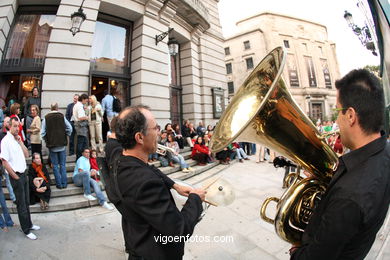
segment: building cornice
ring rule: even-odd
[[[257,29],[248,30],[250,31],[241,32],[237,34],[236,34],[233,36],[226,38],[225,37],[225,41],[228,41],[242,36],[252,33],[259,31],[257,32],[263,33],[263,31],[259,28],[255,28]]]
[[[269,15],[274,16],[278,16],[284,18],[292,19],[312,24],[318,26],[323,27],[327,32],[327,27],[324,25],[319,23],[304,19],[286,15],[277,13],[269,12],[263,12],[258,14],[257,14],[244,19],[240,20],[236,23],[236,26],[247,21],[261,16],[265,16]]]

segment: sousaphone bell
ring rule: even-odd
[[[212,152],[218,152],[234,141],[250,142],[261,144],[277,152],[293,161],[299,166],[311,173],[313,177],[303,179],[298,177],[294,182],[285,192],[281,198],[269,198],[264,202],[261,212],[261,217],[266,221],[274,224],[277,234],[283,239],[294,244],[299,244],[303,230],[307,224],[313,210],[325,191],[338,161],[337,156],[324,140],[310,119],[302,112],[300,108],[292,98],[281,76],[286,60],[286,53],[283,48],[279,47],[271,51],[252,72],[239,89],[224,112],[215,129],[210,144]],[[275,201],[277,205],[277,215],[272,219],[265,215],[266,207],[270,201]]]

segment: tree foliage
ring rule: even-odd
[[[377,76],[379,77],[380,72],[380,68],[379,65],[367,65],[362,68],[365,69],[371,72]]]

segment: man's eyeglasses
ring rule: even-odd
[[[335,112],[343,111],[349,109],[347,108],[333,108],[332,110]]]
[[[146,129],[151,129],[157,131],[159,129],[157,125],[154,127],[150,127]]]

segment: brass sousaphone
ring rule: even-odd
[[[286,53],[283,48],[279,47],[269,53],[252,72],[239,89],[224,112],[212,136],[210,147],[213,152],[218,152],[235,140],[261,144],[287,157],[312,174],[313,177],[303,179],[298,177],[279,199],[274,197],[268,199],[262,204],[261,217],[266,221],[275,225],[276,232],[283,239],[294,244],[300,244],[302,233],[310,217],[315,206],[326,189],[338,161],[337,156],[327,144],[309,118],[302,112],[300,108],[292,98],[281,76],[286,60]],[[266,217],[265,213],[267,205],[271,201],[277,202],[277,212],[274,219]]]

